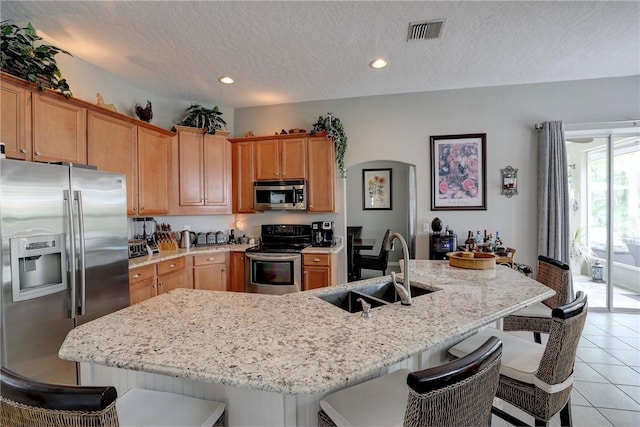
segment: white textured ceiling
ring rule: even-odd
[[[20,23],[30,21],[49,42],[158,96],[197,102],[209,102],[232,108],[373,95],[633,75],[640,75],[640,2],[472,1],[337,1],[260,1],[170,1],[166,2],[132,1],[78,2],[1,0],[0,17]],[[437,40],[406,42],[409,22],[446,18],[443,35]],[[386,58],[390,65],[382,70],[372,70],[367,64],[378,55]],[[231,75],[237,82],[225,87],[216,81],[221,75]]]

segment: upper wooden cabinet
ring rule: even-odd
[[[307,146],[308,182],[307,186],[308,204],[308,212],[334,212],[335,208],[335,184],[336,180],[335,159],[335,149],[333,141],[328,139],[324,136],[308,137]]]
[[[3,78],[0,81],[1,92],[0,90],[0,142],[5,143],[5,152],[7,158],[22,160],[31,160],[32,153],[31,148],[31,92],[17,85],[12,84]]]
[[[58,99],[46,93],[32,92],[33,106],[33,160],[39,162],[55,162],[59,161],[86,164],[87,160],[86,143],[86,109],[73,103]]]
[[[255,179],[259,181],[262,180],[281,180],[302,179],[306,179],[306,138],[295,138],[291,139],[283,139],[263,140],[255,143],[254,147],[256,156],[255,165]]]
[[[326,138],[326,133],[319,133],[313,136],[307,134],[285,135],[275,139],[271,137],[256,137],[231,139],[233,155],[233,213],[254,213],[253,181],[264,180],[307,179],[308,212],[335,212],[335,196],[336,174],[334,142]],[[286,171],[286,176],[282,176],[282,170]]]
[[[232,182],[233,204],[233,213],[254,213],[254,194],[253,185],[255,180],[254,173],[254,141],[243,141],[232,144],[232,165],[233,175]]]
[[[231,213],[231,147],[224,132],[213,135],[205,134],[203,129],[175,126],[178,130],[177,146],[174,150],[175,156],[174,162],[177,172],[177,176],[174,180],[175,198],[171,211],[176,214],[202,214]]]
[[[171,146],[172,138],[166,134],[142,127],[138,127],[137,142],[137,168],[138,184],[137,207],[135,215],[143,216],[169,213],[169,201],[171,173]]]
[[[121,173],[126,176],[127,192],[127,215],[137,215],[138,184],[137,169],[137,125],[125,120],[95,111],[87,111],[87,152],[88,164],[97,166],[99,170]]]

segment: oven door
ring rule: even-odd
[[[245,264],[246,292],[280,295],[288,293],[297,292],[301,291],[302,268],[301,263],[301,255],[298,253],[294,254],[272,253],[253,253],[247,252]]]

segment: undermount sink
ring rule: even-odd
[[[362,305],[357,299],[361,298],[368,303],[374,308],[395,303],[401,301],[392,282],[389,281],[359,288],[320,296],[317,297],[351,313],[362,312]],[[411,294],[412,298],[431,293],[434,291],[411,285]]]

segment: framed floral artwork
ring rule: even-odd
[[[431,136],[431,182],[432,210],[486,210],[486,134],[465,134],[457,135]]]
[[[375,209],[382,210],[392,210],[392,168],[385,169],[363,169],[363,210]]]

